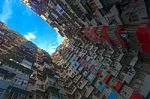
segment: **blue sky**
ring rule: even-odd
[[[50,53],[50,54],[54,52],[57,47],[58,46],[62,43],[63,39],[63,37],[61,37],[59,33],[58,33],[42,19],[35,13],[29,8],[20,1],[22,0],[0,0],[0,20],[9,26],[11,29],[15,30],[20,33],[26,38],[34,43],[39,47],[45,50]]]

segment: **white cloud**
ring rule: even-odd
[[[36,39],[36,36],[32,33],[30,32],[26,34],[25,37],[27,40],[32,40]]]
[[[53,45],[54,44],[49,44],[49,46],[47,48],[43,47],[42,48],[47,51],[50,55],[55,52],[58,46],[63,42],[64,38],[59,34],[57,34],[56,43],[57,41],[57,43]]]
[[[57,46],[50,44],[47,50],[49,54],[51,54],[55,52],[57,48]]]
[[[2,22],[7,23],[8,20],[10,19],[13,12],[12,7],[12,1],[14,0],[5,0],[2,6],[2,13],[0,13],[0,19]]]

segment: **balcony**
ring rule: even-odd
[[[4,62],[3,61],[2,68],[5,68],[10,71],[15,72],[15,71],[19,72],[23,72],[30,75],[33,71],[30,69],[23,66],[23,65],[16,61],[12,59],[8,60]]]
[[[83,13],[80,9],[80,8],[75,5],[72,5],[71,7],[74,12],[75,12],[78,17],[81,17]]]
[[[122,57],[123,59],[124,54],[120,52],[117,52],[113,54],[112,57],[114,59],[118,61],[121,61]]]
[[[94,87],[92,86],[86,86],[86,88],[85,97],[88,98],[94,89]]]
[[[90,7],[92,11],[92,12],[96,11],[97,7],[98,8],[96,3],[94,2],[96,1],[91,0],[89,3]]]
[[[21,65],[25,66],[27,68],[31,69],[32,65],[32,63],[24,59],[23,60],[21,63]]]
[[[128,70],[127,75],[126,73],[123,80],[128,84],[129,84],[136,74],[136,72],[134,68],[132,68]]]
[[[83,88],[88,82],[88,80],[87,80],[83,78],[82,78],[78,84],[77,85],[79,89],[83,89]]]
[[[9,71],[2,68],[0,68],[0,80],[9,81],[11,81],[13,79],[15,79],[13,78],[17,75],[15,73],[9,72]]]
[[[78,89],[75,93],[75,99],[82,99],[82,91],[81,93]]]
[[[33,84],[29,83],[27,87],[27,91],[36,91],[36,88],[35,84]]]
[[[116,0],[100,0],[102,5],[104,6],[102,7],[107,7],[112,5],[114,3],[112,2]]]
[[[50,87],[53,87],[56,82],[55,79],[49,78],[47,78],[47,79],[46,83],[47,81],[46,88],[46,89]]]
[[[134,90],[126,85],[124,86],[123,87],[120,92],[121,95],[127,99],[129,99],[131,96]]]
[[[36,80],[31,81],[31,79],[29,83],[28,82],[27,90],[30,91],[38,91],[36,90],[43,92],[45,92],[46,88],[45,82],[39,80],[35,81]]]
[[[6,88],[12,83],[9,81],[0,80],[0,88],[4,89],[8,89]]]
[[[75,85],[71,85],[71,86],[68,90],[67,88],[67,93],[71,95],[73,95],[76,90],[77,89]]]
[[[44,66],[45,68],[51,70],[49,69],[54,69],[54,65],[50,63],[48,65],[45,61]]]
[[[45,92],[46,88],[45,90],[45,85],[43,84],[37,84],[36,86],[36,90],[40,90],[39,91]]]

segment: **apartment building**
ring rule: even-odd
[[[146,65],[140,63],[136,52],[125,54],[122,50],[118,51],[119,50],[113,50],[109,44],[108,44],[106,48],[101,48],[93,45],[89,43],[85,43],[77,42],[74,41],[74,43],[72,42],[71,46],[67,46],[66,48],[60,49],[58,51],[63,58],[65,62],[64,66],[66,66],[66,68],[62,70],[61,76],[64,77],[64,87],[68,94],[68,97],[71,98],[80,99],[84,98],[91,99],[100,99],[98,98],[105,99],[128,99],[126,98],[136,99],[137,97],[141,99],[148,97],[149,93],[149,89],[147,82],[149,82],[148,78],[146,77],[149,77],[149,71],[143,71],[143,70],[139,68],[137,70],[138,65],[142,66],[147,67]],[[143,89],[147,87],[147,90]],[[146,81],[143,80],[145,79]]]
[[[60,67],[59,74],[63,80],[64,79],[63,85],[68,95],[69,99],[85,99],[100,99],[137,99],[137,97],[140,99],[146,98],[149,96],[149,92],[150,88],[148,87],[149,77],[148,65],[150,60],[149,56],[150,52],[150,48],[149,44],[150,40],[149,29],[149,24],[148,24],[150,20],[149,15],[149,6],[148,8],[149,0],[46,0],[48,1],[40,0],[22,0],[23,2],[36,12],[40,16],[49,24],[57,30],[61,35],[65,36],[69,39],[68,43],[60,46],[54,55],[60,58],[54,62]]]
[[[3,99],[21,99],[19,98],[26,99],[55,99],[53,98],[62,99],[67,99],[67,95],[64,90],[62,84],[61,79],[60,81],[59,76],[56,72],[55,69],[55,65],[52,61],[51,56],[45,51],[39,48],[33,43],[25,39],[23,36],[16,32],[12,30],[4,24],[1,21],[2,26],[0,30],[0,41],[1,39],[0,48],[0,97]]]

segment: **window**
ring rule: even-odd
[[[21,84],[22,86],[24,83],[24,81],[22,81]]]
[[[60,14],[62,14],[63,10],[60,5],[57,4],[56,9],[56,11]]]
[[[3,80],[4,79],[4,75],[0,74],[0,80]]]
[[[27,81],[24,81],[24,85],[27,85]]]
[[[17,79],[17,81],[15,82],[17,85],[21,85],[22,81],[21,79]]]
[[[0,97],[3,93],[4,89],[1,89],[0,87]]]
[[[17,79],[15,79],[15,82],[17,82]]]
[[[41,85],[37,84],[37,85],[40,89],[44,89],[44,85]]]

